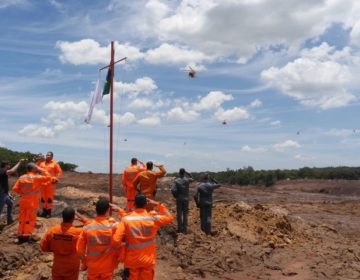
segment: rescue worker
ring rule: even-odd
[[[40,154],[36,155],[35,159],[35,163],[38,167],[39,166],[45,161],[45,157],[42,153],[38,153]]]
[[[208,174],[205,174],[203,180],[198,186],[195,192],[194,199],[197,206],[200,210],[201,230],[207,235],[211,234],[211,230],[212,208],[213,202],[212,195],[214,190],[220,187],[220,184],[209,176]]]
[[[127,269],[127,275],[129,276],[128,280],[149,280],[154,279],[154,268],[156,261],[156,240],[155,240],[158,228],[163,225],[172,223],[173,217],[165,206],[153,200],[149,199],[148,200],[144,194],[137,194],[135,198],[135,210],[124,217],[118,225],[115,234],[113,238],[116,245],[121,246],[123,238],[125,238],[126,244],[126,251],[124,265]],[[157,208],[158,212],[152,211],[149,213],[145,208],[147,203],[152,203]]]
[[[44,185],[41,191],[41,199],[43,211],[41,215],[43,217],[47,217],[45,218],[51,217],[52,207],[53,209],[53,203],[55,191],[55,185],[50,182],[51,183],[44,184]],[[46,155],[45,161],[40,162],[40,163],[39,167],[48,172],[51,176],[55,177],[60,178],[62,174],[62,171],[58,163],[54,160],[53,159],[53,152],[49,151]]]
[[[159,165],[153,164],[154,163],[150,161],[146,163],[147,170],[140,173],[136,176],[133,182],[133,185],[135,189],[139,192],[144,194],[145,196],[151,200],[155,198],[156,191],[156,187],[157,179],[164,176],[166,173],[166,171],[163,165]],[[148,203],[146,208],[149,212],[150,211],[155,207],[150,203]],[[153,166],[158,167],[160,171],[153,171]]]
[[[35,227],[37,214],[37,210],[39,207],[39,194],[41,187],[45,184],[50,182],[54,185],[57,181],[56,177],[38,175],[37,173],[38,167],[33,163],[29,163],[27,166],[27,173],[19,177],[13,188],[13,192],[20,194],[19,211],[19,223],[17,235],[18,235],[18,243],[20,244],[29,241]]]
[[[83,229],[72,226],[76,215],[79,220],[85,224],[90,220],[75,212],[74,208],[68,207],[62,211],[63,222],[60,224],[50,228],[40,241],[40,247],[43,252],[53,252],[54,256],[52,270],[52,280],[77,280],[79,275],[80,257],[77,255],[76,248],[77,241],[82,230]]]
[[[17,170],[21,163],[25,161],[24,159],[21,159],[16,165],[11,168],[10,169],[9,161],[2,161],[0,167],[0,216],[1,216],[3,208],[6,203],[7,207],[7,225],[9,225],[13,223],[12,211],[13,207],[13,199],[11,195],[9,193],[9,186],[8,175],[14,174]]]
[[[127,200],[126,207],[126,211],[133,211],[134,209],[134,199],[137,192],[133,185],[133,182],[137,174],[141,172],[146,170],[145,165],[144,163],[135,158],[131,158],[131,165],[125,168],[123,172],[122,179],[122,183]],[[139,161],[140,165],[139,167],[138,163]]]
[[[113,247],[113,238],[116,228],[116,223],[108,219],[110,209],[109,200],[101,197],[96,204],[96,209],[97,217],[83,228],[76,246],[77,252],[82,262],[81,269],[84,270],[88,269],[88,279],[90,280],[94,279],[109,280],[113,277],[114,270],[118,264],[118,260],[119,248]]]
[[[186,172],[184,168],[179,169],[179,177],[175,179],[171,187],[171,191],[176,201],[177,218],[177,222],[178,232],[187,233],[188,218],[189,198],[189,187],[190,183],[194,181],[194,180],[190,174]]]

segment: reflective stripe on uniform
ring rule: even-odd
[[[112,248],[110,247],[105,249],[101,251],[99,251],[87,250],[87,255],[90,256],[99,256],[103,254],[108,253]]]
[[[25,192],[20,195],[22,196],[31,195],[39,193],[39,190],[33,190],[35,191]]]
[[[34,179],[40,177],[38,176],[32,176],[28,175],[24,175],[19,178],[21,179]]]
[[[149,216],[127,216],[123,218],[125,219],[123,220],[128,221],[152,221],[157,220],[153,218],[155,217]]]
[[[127,247],[131,249],[137,249],[145,247],[150,245],[154,243],[155,243],[155,239],[153,239],[149,241],[136,244],[127,244]]]
[[[101,229],[111,229],[115,227],[116,225],[114,224],[110,224],[112,225],[94,225],[86,226],[85,225],[84,230]]]

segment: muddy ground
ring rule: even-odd
[[[156,279],[162,280],[169,279],[227,279],[231,280],[274,279],[304,280],[321,279],[360,279],[360,182],[340,180],[299,180],[278,182],[274,187],[268,188],[254,187],[224,186],[214,192],[215,205],[213,212],[213,236],[205,236],[199,229],[199,215],[194,203],[190,203],[189,226],[189,233],[185,235],[176,233],[176,223],[162,228],[158,237],[158,262],[156,268]],[[17,223],[3,228],[0,237],[0,279],[50,279],[52,255],[40,253],[38,243],[15,245]],[[107,195],[107,176],[100,174],[76,173],[67,173],[59,184],[56,196],[55,217],[48,219],[38,218],[35,239],[39,239],[49,227],[59,222],[62,208],[67,205],[75,207],[82,213],[90,217],[94,216],[94,202],[98,197]],[[171,211],[175,213],[174,203],[169,188],[172,178],[164,178],[159,182],[158,199],[168,205]],[[124,206],[125,202],[120,186],[120,176],[115,177],[115,203]],[[120,279],[118,270],[115,279]],[[79,279],[87,279],[83,274]],[[16,214],[19,207],[15,207]]]

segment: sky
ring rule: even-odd
[[[132,157],[163,164],[171,173],[183,167],[189,171],[217,171],[251,166],[256,169],[287,169],[308,166],[358,166],[360,142],[359,108],[360,86],[360,1],[342,0],[173,0],[126,1],[116,0],[91,1],[69,0],[0,0],[0,146],[19,151],[30,151],[34,153],[54,151],[54,159],[78,164],[78,171],[107,172],[109,167],[109,97],[105,96],[101,104],[95,106],[90,124],[84,123],[96,82],[99,78],[104,81],[107,72],[98,70],[110,62],[110,41],[115,43],[115,59],[128,58],[115,66],[114,98],[114,169],[117,174],[127,165]],[[187,74],[189,66],[196,70],[196,78],[190,79]]]

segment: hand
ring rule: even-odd
[[[114,204],[110,203],[109,204],[110,206],[113,211],[120,211],[121,209],[121,208]]]
[[[147,198],[147,202],[152,204],[155,205],[159,205],[160,203],[154,200]]]
[[[84,218],[83,214],[82,216],[78,211],[75,211],[75,216],[77,220],[82,221]]]

